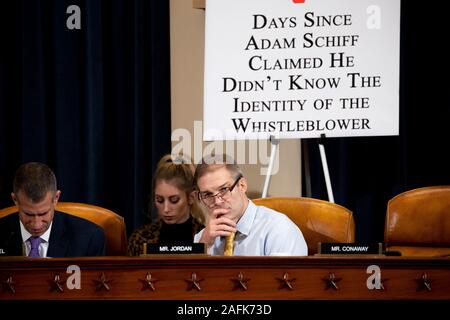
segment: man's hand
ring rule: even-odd
[[[227,236],[232,233],[236,232],[236,222],[226,216],[227,213],[229,213],[229,209],[223,208],[218,208],[213,210],[212,214],[210,214],[208,222],[203,232],[199,242],[204,243],[210,246],[214,243],[215,238],[219,236]]]

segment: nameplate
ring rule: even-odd
[[[380,243],[365,244],[355,243],[319,243],[319,254],[345,255],[366,254],[382,254],[382,244]]]
[[[181,254],[206,254],[205,245],[202,243],[179,243],[177,244],[147,244],[147,254],[157,254],[161,255],[162,254],[166,255]]]

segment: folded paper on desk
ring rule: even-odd
[[[162,254],[166,255],[181,254],[185,255],[186,254],[206,254],[205,245],[202,243],[172,243],[170,244],[147,244],[147,254],[156,254],[160,255]]]
[[[318,254],[334,255],[338,255],[371,254],[371,255],[376,254],[383,254],[383,248],[382,243],[363,244],[357,243],[319,243],[319,247]]]

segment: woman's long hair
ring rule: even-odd
[[[195,190],[193,182],[194,179],[195,167],[190,159],[182,155],[175,156],[168,154],[162,157],[159,161],[152,180],[152,186],[151,209],[154,205],[154,192],[156,185],[159,181],[165,181],[173,185],[186,193],[187,198],[189,199],[191,193]],[[191,215],[203,225],[205,222],[205,215],[199,206],[197,198],[194,196],[194,201],[191,207]]]

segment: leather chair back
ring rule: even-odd
[[[384,239],[387,250],[399,251],[405,256],[437,256],[450,254],[450,186],[433,186],[415,189],[404,192],[394,197],[388,202],[385,223],[385,228]]]
[[[350,243],[355,241],[355,226],[352,212],[346,208],[336,204],[326,201],[317,199],[300,197],[299,198],[291,197],[273,197],[271,198],[262,198],[251,200],[257,205],[261,205],[286,214],[301,230],[308,246],[308,254],[312,255],[318,252],[318,242],[327,242]]]
[[[66,202],[59,202],[56,206],[55,210],[83,218],[92,222],[103,228],[106,238],[106,255],[111,256],[115,256],[126,255],[127,241],[124,218],[120,216],[112,211],[101,207],[82,203]],[[0,210],[0,218],[18,211],[16,206],[12,206]]]

